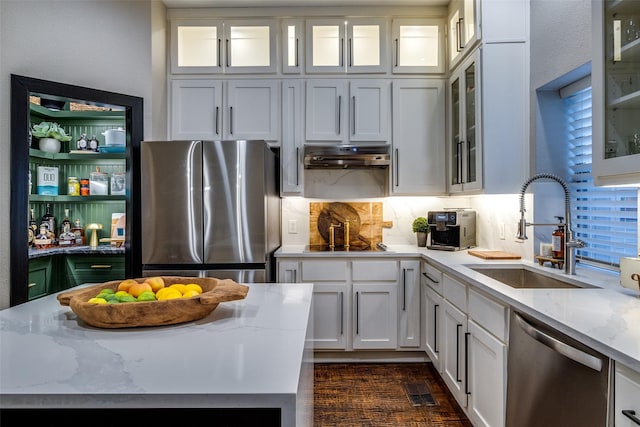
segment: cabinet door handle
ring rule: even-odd
[[[395,67],[398,67],[399,48],[399,42],[397,38],[394,40],[395,48]]]
[[[341,38],[340,41],[340,67],[343,67],[344,65],[344,38]]]
[[[405,311],[406,311],[406,269],[403,269],[403,303],[402,310]]]
[[[354,94],[352,97],[352,135],[355,135],[356,133],[356,98]]]
[[[395,184],[397,188],[399,185],[399,152],[397,147],[395,150],[395,157],[396,166],[395,168],[396,180]]]
[[[31,288],[37,286],[37,283],[33,282],[35,283],[30,283],[28,284],[28,288]]]
[[[111,269],[112,267],[112,265],[100,264],[94,264],[89,268],[94,269]]]
[[[457,383],[462,381],[459,374],[460,366],[460,347],[460,333],[462,326],[462,324],[457,324],[456,327],[456,379]]]
[[[359,333],[359,292],[356,292],[356,335],[360,334]]]
[[[437,347],[438,342],[437,337],[437,330],[438,332],[437,321],[438,317],[437,315],[439,307],[439,305],[438,304],[434,304],[434,346],[433,346],[435,354],[439,353],[439,349]]]
[[[471,164],[470,160],[471,156],[471,148],[470,141],[465,141],[466,149],[467,169],[467,178],[466,182],[470,182],[471,170]]]
[[[468,395],[472,393],[469,391],[469,378],[468,374],[469,368],[469,353],[468,355],[469,347],[469,336],[472,335],[468,332],[466,332],[465,335],[465,394],[467,394]]]
[[[337,111],[338,115],[337,126],[337,134],[340,135],[341,131],[341,107],[342,95],[338,96],[338,107]]]
[[[295,67],[299,67],[299,40],[300,39],[296,38],[295,43]]]
[[[432,282],[437,284],[438,282],[439,284],[439,281],[435,279],[434,279],[429,275],[425,272],[424,272],[421,274]]]
[[[299,156],[300,148],[296,146],[296,186],[300,185],[299,184],[299,173],[300,165]]]
[[[623,410],[621,411],[624,416],[628,418],[633,422],[638,425],[640,425],[640,418],[634,415],[637,413],[633,410]]]
[[[339,308],[340,312],[340,335],[342,335],[344,334],[343,327],[343,320],[344,310],[343,308],[344,304],[343,299],[344,301],[344,296],[343,292],[340,292],[340,304]]]
[[[462,156],[463,152],[462,148],[463,142],[461,141],[459,142],[458,143],[458,164],[459,162],[458,171],[458,179],[457,177],[458,184],[463,184],[464,180],[462,172],[463,166],[463,160]]]
[[[230,55],[229,48],[230,46],[229,39],[226,39],[225,46],[225,57],[226,67],[229,67],[229,53]]]
[[[232,136],[233,134],[233,108],[231,105],[230,109],[229,120],[229,131]]]
[[[463,25],[464,18],[461,17],[458,21],[458,51],[461,51],[464,47],[464,45],[462,41],[462,37]]]
[[[218,67],[222,67],[221,54],[221,42],[222,42],[220,38],[218,38],[217,42],[218,46],[217,55],[217,61]]]
[[[215,119],[215,134],[218,135],[219,133],[219,106],[216,106]]]

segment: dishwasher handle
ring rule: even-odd
[[[531,337],[555,351],[567,357],[572,360],[592,369],[599,372],[602,370],[602,360],[557,339],[536,328],[515,312],[514,316],[521,328]]]

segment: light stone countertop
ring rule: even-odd
[[[305,340],[309,323],[313,285],[250,284],[250,290],[244,300],[221,303],[210,315],[201,320],[168,326],[116,329],[101,329],[88,326],[77,320],[70,308],[59,304],[55,294],[0,311],[0,408],[84,408],[207,407],[215,408],[270,407],[282,408],[283,426],[312,425],[303,410],[308,391],[312,393],[313,355]]]
[[[413,245],[388,245],[387,252],[356,251],[346,252],[305,252],[305,246],[283,247],[276,252],[277,259],[296,258],[337,258],[357,259],[377,257],[392,258],[417,257],[428,261],[444,272],[467,283],[505,303],[540,320],[635,370],[640,372],[640,299],[637,291],[624,288],[619,284],[619,274],[585,266],[578,265],[575,276],[567,276],[563,270],[524,260],[486,260],[470,255],[465,251],[452,252],[431,250]],[[594,286],[596,288],[568,289],[516,289],[492,279],[467,267],[473,264],[525,264],[531,268],[538,269],[562,279],[567,279]],[[480,251],[484,248],[473,248]]]

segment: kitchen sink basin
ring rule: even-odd
[[[542,272],[536,271],[520,265],[516,266],[499,266],[477,265],[468,265],[467,267],[502,283],[514,288],[539,289],[559,289],[564,288],[568,289],[595,288],[595,286],[576,282],[570,279],[561,279],[547,275]]]

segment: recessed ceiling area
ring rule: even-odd
[[[288,6],[292,7],[307,6],[412,6],[447,6],[450,0],[163,0],[164,4],[169,8],[200,8],[223,7],[284,7]]]

